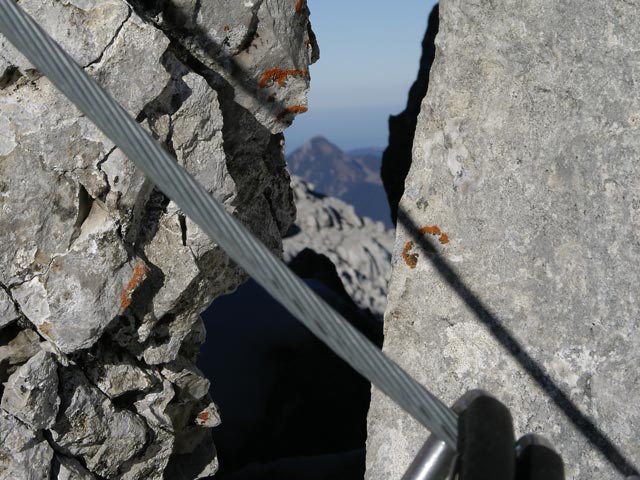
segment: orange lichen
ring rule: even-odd
[[[135,291],[142,283],[146,279],[149,269],[143,260],[137,262],[134,268],[133,274],[126,288],[121,292],[121,309],[125,310],[132,304],[132,296]]]
[[[203,423],[207,422],[207,421],[209,417],[209,412],[205,411],[203,411],[197,416],[198,420],[199,420]]]
[[[282,112],[278,115],[276,119],[281,120],[286,116],[290,114],[297,114],[304,113],[308,111],[308,107],[301,105],[293,105],[295,106],[288,107]]]
[[[224,25],[223,30],[224,28],[225,33],[226,32],[230,30],[230,26],[228,25]]]
[[[421,234],[427,233],[433,235],[440,235],[441,231],[439,227],[435,225],[431,226],[425,226],[420,229],[419,232]]]
[[[302,0],[297,0],[296,3],[295,8],[295,12],[298,13],[299,13],[302,7]]]
[[[402,252],[402,256],[405,262],[410,268],[415,269],[417,265],[418,259],[418,255],[409,253],[413,246],[413,241],[408,241],[405,246]]]
[[[277,68],[272,68],[274,69],[267,70],[262,76],[259,82],[260,88],[265,88],[270,82],[274,81],[278,83],[279,87],[283,87],[286,81],[290,77],[304,77],[308,74],[307,70],[293,69],[287,69],[285,70]]]
[[[432,226],[425,226],[419,229],[419,234],[428,234],[440,237],[438,238],[439,242],[442,244],[446,244],[450,242],[448,235],[440,229],[436,224]]]

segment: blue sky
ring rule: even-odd
[[[345,150],[370,146],[385,147],[387,140],[387,120],[389,115],[403,111],[409,89],[417,74],[421,50],[420,45],[426,29],[428,16],[437,0],[308,0],[312,24],[320,45],[321,58],[311,69],[311,91],[309,97],[309,112],[297,117],[293,126],[285,131],[288,152],[292,151],[313,135],[321,134]]]

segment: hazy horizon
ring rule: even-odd
[[[341,2],[337,0],[308,0],[313,28],[317,36],[320,49],[320,60],[310,68],[311,88],[309,96],[309,111],[297,117],[293,125],[285,131],[287,153],[292,152],[313,136],[322,135],[343,150],[366,147],[385,148],[388,138],[388,117],[404,110],[409,90],[417,75],[421,53],[421,43],[427,27],[428,17],[437,0],[404,0],[401,7],[395,2],[379,0]]]

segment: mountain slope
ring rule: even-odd
[[[298,218],[283,242],[285,260],[289,261],[305,248],[311,248],[316,252],[327,256],[335,265],[346,290],[360,308],[369,308],[377,317],[382,317],[386,304],[386,297],[391,265],[391,253],[394,241],[393,231],[386,229],[381,222],[373,222],[368,217],[361,218],[355,212],[352,206],[336,198],[320,195],[314,191],[309,184],[294,176],[291,181]]]
[[[346,153],[323,137],[317,135],[287,157],[287,162],[291,173],[300,177],[307,182],[313,184],[315,190],[331,196],[339,198],[354,206],[358,215],[368,217],[383,222],[387,227],[391,227],[389,207],[380,176],[381,153],[374,148],[365,148]]]

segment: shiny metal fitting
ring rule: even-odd
[[[456,471],[457,454],[454,450],[447,446],[445,442],[433,435],[430,435],[419,451],[414,460],[405,473],[401,480],[448,480],[453,479]],[[487,396],[488,394],[482,390],[470,390],[457,400],[452,407],[453,411],[458,414],[465,410],[475,399],[481,396]]]

